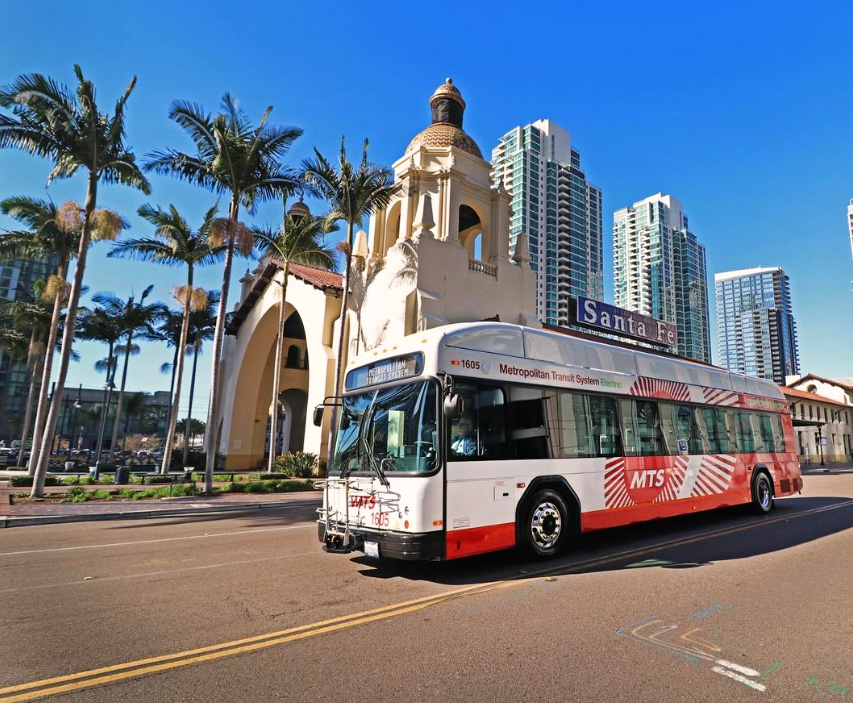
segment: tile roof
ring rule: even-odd
[[[832,399],[813,393],[793,388],[789,386],[780,386],[785,396],[809,400],[816,402],[830,404],[842,407],[850,407],[850,406]]]
[[[814,374],[809,373],[801,377],[793,383],[800,384],[808,379],[812,379],[850,390],[853,390],[853,386],[840,380],[830,379]]]
[[[289,269],[291,273],[301,280],[321,290],[334,289],[343,290],[342,278],[342,274],[320,268],[302,264],[295,263],[291,263]],[[283,269],[284,264],[281,260],[271,259],[271,263]]]

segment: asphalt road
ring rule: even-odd
[[[376,564],[359,556],[323,554],[317,541],[312,502],[250,514],[85,523],[0,530],[0,702],[61,698],[68,701],[471,701],[828,701],[853,697],[853,473],[807,475],[803,496],[782,500],[770,517],[756,517],[740,508],[586,535],[571,553],[553,562],[529,564],[510,552],[439,565]]]

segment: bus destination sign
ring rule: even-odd
[[[577,296],[575,305],[570,307],[574,314],[576,324],[622,336],[628,337],[665,347],[675,347],[677,342],[677,329],[676,325],[634,312],[581,296]]]
[[[379,361],[355,369],[347,374],[346,383],[347,390],[390,382],[419,375],[423,369],[423,354],[416,353]]]

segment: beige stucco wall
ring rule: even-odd
[[[230,469],[246,469],[259,467],[263,459],[268,414],[272,398],[274,351],[281,288],[274,282],[268,286],[242,324],[236,337],[229,337],[223,356],[223,385],[221,401],[221,431],[219,451],[226,455],[226,467]],[[308,419],[305,427],[304,450],[325,456],[328,436],[328,412],[320,429],[310,421],[311,409],[332,393],[333,360],[332,341],[335,318],[339,315],[340,299],[331,293],[321,291],[291,275],[287,291],[286,313],[288,317],[296,310],[300,315],[305,329],[306,340],[300,343],[285,338],[284,362],[288,345],[296,342],[308,350],[309,370],[287,369],[282,364],[281,389],[298,388],[307,391]],[[284,274],[279,270],[274,280],[280,284]]]

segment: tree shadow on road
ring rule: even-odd
[[[578,574],[641,568],[708,568],[721,561],[749,558],[786,549],[853,528],[853,500],[839,497],[795,497],[777,501],[775,510],[766,516],[756,516],[745,506],[724,509],[642,523],[583,534],[567,553],[551,561],[529,561],[517,551],[504,551],[457,561],[434,563],[412,563],[389,560],[378,561],[361,556],[351,560],[364,567],[360,572],[364,577],[384,579],[395,578],[462,586],[509,579]]]

